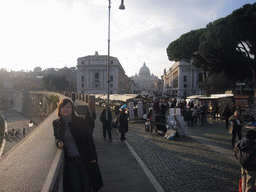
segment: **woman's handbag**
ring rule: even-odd
[[[232,122],[229,128],[229,133],[232,134],[233,132],[233,124]]]

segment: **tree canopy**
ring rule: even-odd
[[[189,62],[190,62],[193,57],[193,53],[198,51],[199,49],[199,37],[204,33],[205,29],[203,27],[202,29],[194,30],[182,35],[180,38],[170,44],[167,49],[167,54],[170,61],[178,61],[184,59]]]
[[[194,60],[193,65],[204,68],[203,70],[209,70],[213,73],[217,74],[223,72],[228,78],[238,80],[253,79],[255,88],[256,52],[256,37],[255,33],[256,29],[256,3],[252,4],[246,4],[241,8],[234,11],[229,15],[223,18],[218,19],[208,24],[205,28],[191,31],[183,35],[178,39],[172,42],[167,49],[167,53],[169,60],[176,61],[184,59],[189,62],[192,58]]]

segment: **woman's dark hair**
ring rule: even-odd
[[[256,138],[256,131],[255,131],[251,129],[252,130],[249,130],[246,134],[246,138],[250,140],[255,140]]]
[[[68,99],[64,99],[59,102],[58,107],[57,113],[58,117],[61,117],[60,109],[64,106],[69,103],[71,103],[72,111],[72,117],[75,117],[76,115],[74,111],[74,105],[72,101],[73,100]]]

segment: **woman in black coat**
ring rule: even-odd
[[[59,118],[53,121],[54,134],[57,147],[65,150],[64,182],[64,191],[76,191],[91,192],[91,188],[94,191],[98,191],[103,185],[103,184],[99,168],[97,162],[97,156],[95,146],[91,135],[87,126],[87,124],[83,118],[80,118],[75,115],[73,102],[68,99],[63,99],[58,106],[58,116]]]
[[[125,137],[125,133],[128,132],[128,121],[127,117],[125,113],[125,108],[123,108],[118,117],[119,125],[119,133],[121,133],[121,137],[120,140],[124,140],[126,139]]]

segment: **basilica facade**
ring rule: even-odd
[[[159,80],[160,79],[156,76],[152,74],[150,74],[150,70],[149,69],[146,65],[145,62],[142,67],[140,69],[138,74],[134,74],[136,75],[129,77],[132,79],[133,83],[133,91],[134,93],[143,94],[153,92],[155,91],[155,85]]]

